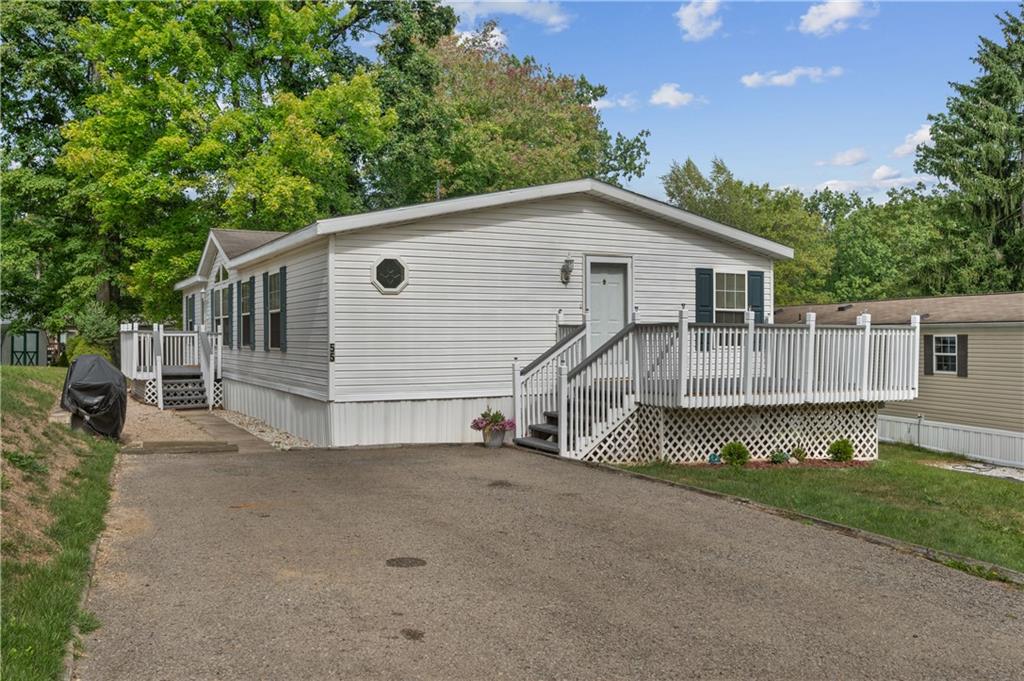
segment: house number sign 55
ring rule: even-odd
[[[335,344],[330,342],[329,347],[329,361],[334,363],[335,359]]]

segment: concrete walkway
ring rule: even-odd
[[[838,679],[1017,679],[1024,668],[1024,593],[870,543],[703,495],[508,449],[495,453],[471,446],[339,451],[269,451],[245,447],[237,454],[124,456],[88,606],[103,625],[87,638],[76,672],[87,681],[182,679]]]
[[[277,451],[268,443],[245,430],[227,422],[215,412],[204,410],[177,411],[177,415],[206,432],[213,440],[237,445],[240,451],[252,454],[263,454]]]

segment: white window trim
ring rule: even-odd
[[[280,350],[280,339],[283,328],[279,329],[277,346],[272,345],[273,337],[271,319],[274,312],[278,313],[279,324],[284,324],[280,317],[281,307],[280,284],[280,270],[268,272],[267,283],[268,290],[267,295],[267,308],[266,312],[267,318],[266,322],[267,326],[266,339],[268,350]],[[270,283],[274,277],[278,277],[278,304],[276,308],[271,306],[270,297]]]
[[[713,277],[712,275],[713,323],[718,324],[717,316],[719,311],[726,312],[737,312],[744,313],[749,309],[748,290],[748,271],[736,268],[712,268]],[[727,308],[719,308],[717,304],[717,294],[718,290],[717,279],[717,274],[731,274],[743,276],[742,290],[745,307],[741,309]]]
[[[238,331],[238,344],[240,348],[247,348],[251,349],[255,347],[255,321],[254,310],[250,308],[248,312],[244,312],[244,307],[249,305],[250,299],[250,292],[246,292],[243,287],[250,287],[255,288],[254,283],[246,279],[239,281],[238,286],[241,297],[239,304],[239,313],[240,321]],[[245,318],[248,318],[249,326],[249,341],[247,343],[243,333]]]
[[[936,374],[957,375],[958,371],[958,340],[955,334],[933,335],[932,348],[933,372]],[[940,352],[937,350],[938,346],[937,340],[941,338],[946,339],[953,338],[953,352]],[[948,357],[953,356],[953,370],[945,369],[939,369],[938,356]]]
[[[590,294],[591,264],[625,264],[627,268],[626,283],[626,302],[627,306],[626,313],[626,324],[630,323],[635,310],[634,303],[634,275],[633,260],[631,256],[592,254],[585,254],[584,258],[583,305],[586,311],[590,306]]]
[[[213,332],[221,338],[221,342],[224,343],[224,334],[226,327],[224,320],[228,320],[229,316],[227,311],[228,307],[226,303],[228,296],[225,292],[229,289],[226,284],[213,289],[213,295],[216,305],[211,300],[211,307]]]
[[[374,263],[371,269],[371,281],[374,286],[381,293],[385,295],[396,295],[402,292],[408,286],[410,279],[409,267],[401,257],[393,255],[385,255],[378,258]],[[385,260],[396,260],[402,265],[404,272],[404,277],[402,282],[397,288],[389,288],[384,286],[377,278],[377,267]]]

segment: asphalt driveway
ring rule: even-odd
[[[695,493],[508,449],[495,453],[469,446],[365,450],[123,456],[88,607],[103,623],[90,637],[75,672],[86,681],[126,679],[361,679],[865,678],[906,679],[1018,678],[1024,666],[1024,593],[870,543]]]

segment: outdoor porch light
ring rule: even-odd
[[[564,284],[568,284],[574,268],[574,261],[570,256],[564,260],[560,270],[561,282]]]

